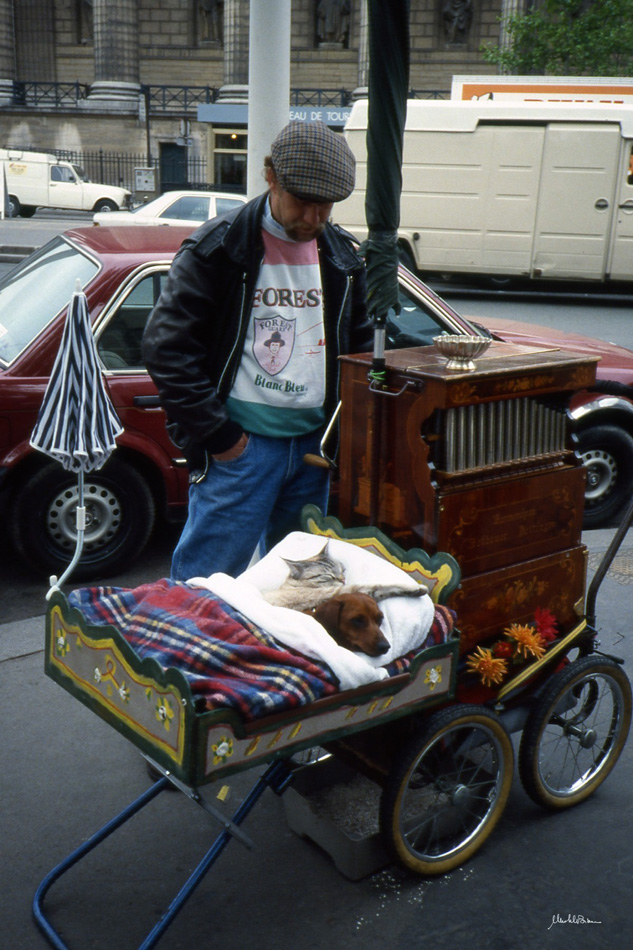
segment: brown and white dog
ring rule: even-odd
[[[390,644],[379,627],[384,617],[375,599],[364,593],[355,592],[338,594],[308,611],[326,630],[339,645],[353,651],[361,651],[372,657],[382,656],[390,650]]]

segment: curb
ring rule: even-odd
[[[32,246],[4,245],[0,245],[0,262],[19,262],[37,249],[36,247]]]

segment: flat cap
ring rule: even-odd
[[[300,199],[319,202],[336,202],[345,199],[352,192],[355,182],[355,158],[342,134],[333,132],[324,123],[294,121],[285,126],[273,142],[271,148],[271,158],[277,179],[282,188]]]

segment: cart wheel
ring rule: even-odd
[[[586,799],[606,778],[616,763],[628,734],[631,718],[631,686],[625,673],[617,663],[606,657],[591,655],[576,660],[554,675],[530,712],[522,737],[519,753],[519,769],[521,780],[528,795],[538,804],[554,810],[569,807]]]
[[[474,854],[492,832],[504,809],[512,782],[514,758],[510,737],[496,716],[483,707],[474,705],[459,705],[429,715],[422,731],[405,749],[396,761],[381,799],[381,831],[394,858],[409,870],[422,875],[442,874],[460,865]]]

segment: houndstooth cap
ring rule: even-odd
[[[273,142],[271,148],[271,158],[277,179],[282,188],[300,199],[318,202],[336,202],[345,199],[352,192],[355,182],[355,158],[342,134],[333,132],[323,122],[308,122],[294,121],[285,126]]]

